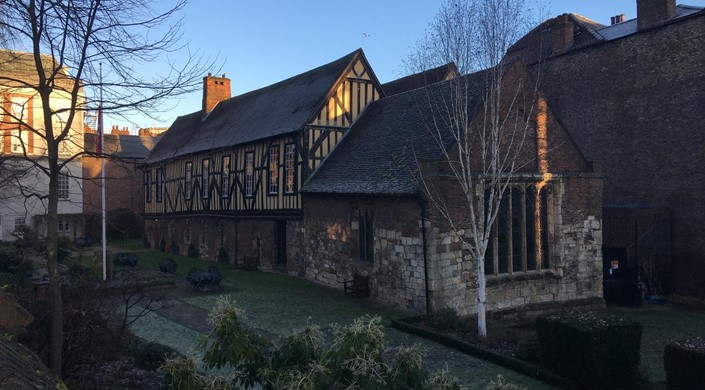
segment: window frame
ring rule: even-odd
[[[230,153],[223,156],[221,163],[221,198],[228,198],[230,195],[230,186],[231,182],[230,178],[231,172],[231,163],[232,159]]]
[[[280,145],[270,145],[268,149],[268,170],[267,168],[268,176],[267,184],[268,190],[268,195],[275,196],[279,194],[279,179],[280,149]],[[275,159],[272,159],[274,155]]]
[[[296,182],[296,143],[286,143],[285,146],[285,166],[284,164],[285,171],[284,194],[290,195],[295,194],[297,189]]]
[[[210,199],[210,163],[211,159],[209,158],[202,159],[201,172],[201,195],[202,199]]]
[[[192,194],[193,172],[193,163],[189,161],[185,163],[184,170],[184,200],[192,200]]]
[[[26,226],[26,217],[24,216],[16,216],[14,220],[14,230],[16,231],[18,228]],[[17,222],[21,221],[21,223],[19,223]]]
[[[62,172],[60,172],[57,179],[57,188],[58,196],[59,200],[68,200],[70,196],[70,192],[69,179],[68,175]]]
[[[152,183],[151,178],[152,174],[151,173],[151,169],[149,169],[144,172],[143,179],[145,198],[145,202],[147,203],[151,203],[152,201],[152,196],[151,185]]]
[[[163,169],[161,168],[156,168],[155,177],[155,183],[156,187],[155,192],[155,198],[156,202],[161,203],[163,199],[163,183],[164,185]]]
[[[254,151],[250,151],[245,153],[245,197],[250,198],[254,196]]]
[[[509,184],[508,193],[503,194],[501,204],[490,235],[485,256],[485,274],[489,276],[506,275],[517,273],[536,272],[551,268],[551,244],[552,238],[549,233],[549,218],[552,189],[550,184],[528,183]]]

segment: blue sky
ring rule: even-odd
[[[218,0],[202,1],[192,0],[184,11],[183,35],[191,47],[201,50],[206,56],[217,57],[222,70],[231,80],[233,96],[274,83],[334,60],[358,48],[362,48],[381,83],[403,76],[402,60],[419,39],[439,7],[441,0],[357,0],[353,1],[309,0],[290,1],[272,0]],[[535,0],[531,3],[537,8],[542,7],[549,17],[571,12],[577,13],[603,24],[609,24],[611,16],[624,13],[627,20],[636,17],[636,0],[555,0],[551,2]],[[201,91],[171,101],[158,121],[140,117],[129,118],[139,127],[154,126],[169,126],[177,116],[201,109]],[[122,119],[106,118],[106,129],[113,124],[134,128]],[[684,4],[705,6],[705,0],[683,0]]]

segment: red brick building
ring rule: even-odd
[[[674,0],[638,0],[636,18],[628,20],[616,19],[614,24],[605,26],[575,14],[566,14],[546,21],[518,42],[511,54],[520,56],[542,73],[542,89],[557,118],[589,159],[600,163],[604,174],[604,250],[606,263],[619,262],[619,267],[639,276],[652,293],[675,291],[690,295],[705,294],[705,136],[705,11],[701,8],[675,4]]]
[[[150,136],[137,136],[121,134],[104,134],[103,150],[106,154],[105,167],[107,230],[116,234],[126,234],[131,237],[140,237],[142,232],[142,215],[144,211],[144,199],[143,174],[139,168],[158,139]],[[83,157],[83,193],[84,215],[86,219],[86,232],[96,239],[101,237],[101,223],[100,219],[101,207],[101,163],[100,158],[95,157],[97,133],[84,133],[84,146],[87,152],[92,153]],[[114,128],[114,133],[119,132]]]

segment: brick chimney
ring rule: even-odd
[[[573,42],[574,36],[574,25],[569,19],[569,14],[564,14],[555,18],[551,27],[551,54],[554,55],[562,53],[570,47]]]
[[[231,88],[230,79],[226,78],[224,73],[221,77],[213,76],[209,73],[203,80],[203,116],[205,116],[212,111],[216,104],[220,101],[227,99],[231,97]]]
[[[676,10],[675,0],[637,0],[637,28],[639,31],[660,25],[664,23],[675,16]]]

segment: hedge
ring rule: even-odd
[[[676,342],[666,345],[664,351],[664,368],[666,372],[667,389],[672,390],[701,388],[705,383],[705,339],[701,338],[697,338]]]
[[[622,389],[639,387],[639,375],[640,343],[642,331],[641,324],[613,316],[601,315],[594,312],[571,311],[537,318],[537,330],[541,360],[545,366],[560,375],[576,380],[581,387],[589,389]]]

